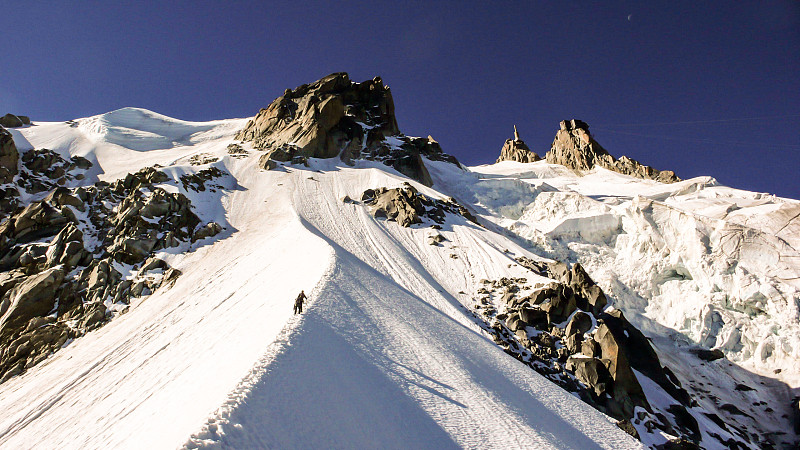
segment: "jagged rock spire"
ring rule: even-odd
[[[680,181],[673,171],[660,171],[625,156],[621,156],[618,160],[608,153],[590,134],[588,124],[580,120],[562,120],[550,150],[546,155],[547,163],[563,165],[577,171],[592,170],[596,165],[610,170],[644,179],[651,179],[666,183]]]
[[[538,161],[542,159],[540,156],[530,150],[526,144],[520,138],[516,125],[514,125],[514,140],[510,139],[506,140],[501,150],[501,153],[496,162],[507,161],[514,161],[526,163]]]

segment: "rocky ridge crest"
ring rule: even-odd
[[[598,166],[624,174],[644,179],[652,179],[664,183],[673,183],[681,180],[670,170],[660,171],[625,156],[616,159],[605,150],[589,133],[589,127],[585,122],[575,119],[561,121],[551,148],[546,155],[547,163],[563,165],[577,171],[586,171]]]
[[[236,136],[238,140],[252,142],[254,148],[265,151],[259,163],[264,169],[276,168],[276,162],[302,162],[307,158],[340,158],[349,164],[354,158],[380,161],[429,187],[432,181],[421,157],[458,164],[454,157],[443,153],[441,147],[432,137],[422,138],[405,136],[398,128],[391,91],[379,77],[359,83],[350,81],[348,74],[343,72],[329,75],[313,83],[286,90],[266,108],[261,110]]]

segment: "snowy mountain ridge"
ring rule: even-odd
[[[2,187],[18,191],[7,211],[9,266],[2,280],[4,298],[23,300],[22,288],[40,270],[61,271],[64,285],[74,286],[76,307],[68,307],[58,293],[53,307],[27,319],[19,334],[32,340],[57,327],[70,337],[53,353],[33,354],[18,372],[0,384],[0,448],[64,447],[347,447],[640,448],[624,428],[652,448],[693,442],[703,448],[770,448],[793,444],[791,391],[799,382],[796,226],[800,202],[723,187],[708,177],[663,184],[597,167],[583,171],[542,161],[463,168],[432,139],[408,138],[384,123],[395,119],[380,78],[362,85],[336,74],[277,98],[259,149],[240,132],[259,121],[238,119],[201,123],[181,121],[134,107],[64,123],[38,123],[9,130],[21,156],[14,182]],[[34,206],[57,211],[59,228],[70,223],[83,234],[80,258],[46,256],[78,238],[38,228],[38,241],[18,236],[20,214]],[[311,299],[305,314],[292,317],[291,302],[302,288]],[[46,169],[27,153],[55,160]],[[96,288],[101,271],[110,282]],[[11,320],[9,305],[0,309]]]

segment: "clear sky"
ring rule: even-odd
[[[33,120],[69,120],[134,105],[188,121],[251,116],[288,88],[312,81],[332,72],[347,71],[357,82],[379,75],[392,87],[400,129],[410,135],[433,135],[447,151],[469,165],[493,162],[516,124],[524,141],[541,156],[546,152],[562,119],[578,118],[587,122],[596,139],[616,157],[624,154],[660,169],[673,169],[683,178],[709,174],[727,185],[800,199],[800,2],[793,0],[718,2],[544,2],[463,1],[451,2],[322,2],[194,1],[155,2],[59,1],[8,2],[2,6],[4,46],[0,52],[0,110],[31,116]]]

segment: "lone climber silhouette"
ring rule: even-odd
[[[295,301],[294,306],[294,312],[295,314],[302,313],[303,303],[304,300],[307,299],[306,295],[305,295],[303,290],[302,289],[300,293],[298,296]]]

